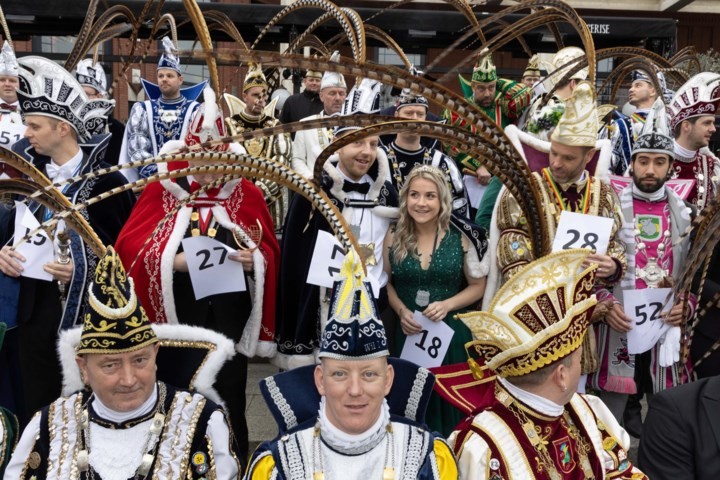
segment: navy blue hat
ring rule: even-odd
[[[329,311],[329,319],[321,335],[319,358],[331,358],[343,360],[362,360],[389,356],[387,339],[383,325],[379,318],[376,303],[371,291],[370,283],[366,280],[357,254],[350,252],[346,257],[339,274],[340,278],[334,286]]]
[[[177,49],[169,37],[163,37],[161,43],[164,51],[162,53],[158,63],[157,69],[170,69],[175,71],[179,74],[181,74],[179,57],[176,55]]]

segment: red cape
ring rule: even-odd
[[[176,208],[180,202],[158,181],[149,185],[144,190],[120,233],[115,247],[129,275],[133,278],[138,298],[145,309],[151,322],[168,323],[160,268],[162,255],[165,249],[170,235],[174,231],[177,215],[173,216],[158,231],[154,231],[166,214]],[[265,260],[266,270],[265,274],[262,315],[262,325],[259,341],[274,342],[275,320],[276,288],[279,271],[279,245],[274,233],[275,229],[261,192],[251,181],[241,179],[223,204],[232,222],[246,230],[259,220],[262,225],[264,233],[259,248]]]

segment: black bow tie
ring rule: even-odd
[[[353,192],[351,191],[358,192],[364,194],[368,194],[370,187],[370,183],[355,183],[345,180],[343,186],[343,191],[348,192]]]

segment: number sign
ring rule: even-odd
[[[420,366],[428,368],[440,366],[446,354],[455,331],[444,322],[434,322],[426,317],[420,311],[415,311],[413,315],[414,320],[421,325],[422,331],[417,334],[408,336],[405,341],[404,347],[400,358],[410,361]]]
[[[338,240],[331,234],[325,231],[318,231],[318,233],[311,263],[307,278],[307,283],[332,289],[333,287],[345,258],[344,249]],[[379,298],[379,293],[381,288],[377,279],[368,271],[366,278],[370,282],[373,294],[375,298]]]
[[[625,314],[633,320],[633,328],[627,335],[627,346],[629,354],[637,354],[645,352],[651,349],[671,326],[662,320],[661,313],[669,311],[673,305],[673,297],[665,304],[666,298],[672,289],[666,288],[645,288],[647,289],[623,290],[624,306]]]
[[[586,248],[593,250],[594,253],[602,254],[606,254],[612,228],[613,224],[613,220],[609,218],[564,211],[561,214],[554,241],[552,251],[556,252],[569,249]]]
[[[53,245],[45,231],[40,231],[26,241],[20,243],[23,238],[32,231],[39,226],[39,222],[25,204],[16,201],[15,232],[14,240],[15,250],[26,258],[26,262],[21,262],[23,269],[22,276],[32,278],[49,281],[53,281],[53,276],[43,269],[43,265],[54,262],[54,256]]]
[[[206,236],[184,238],[182,243],[196,299],[201,299],[213,295],[224,293],[241,292],[247,290],[242,263],[229,259],[227,254],[235,252],[235,250],[220,242]]]

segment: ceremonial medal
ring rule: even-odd
[[[191,231],[191,235],[194,237],[196,237],[200,235],[200,231],[199,228],[192,228]]]
[[[366,266],[373,266],[377,265],[377,260],[375,254],[375,243],[374,242],[367,244],[360,244],[359,247],[360,248],[359,253],[363,261]]]
[[[41,462],[41,458],[39,453],[35,451],[34,451],[29,455],[28,460],[28,467],[33,470],[39,468]]]
[[[416,296],[415,303],[420,307],[425,307],[429,304],[430,300],[430,292],[425,290],[418,290]]]
[[[249,154],[253,156],[258,156],[263,152],[264,142],[254,138],[245,142],[245,146]]]
[[[668,273],[668,271],[661,268],[658,264],[656,258],[651,257],[647,259],[647,263],[641,268],[637,269],[636,274],[637,278],[641,279],[646,283],[648,288],[658,288],[662,280]]]

